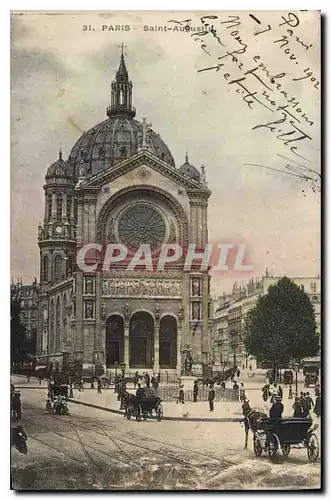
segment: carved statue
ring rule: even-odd
[[[92,294],[93,292],[93,282],[92,278],[88,277],[90,278],[86,278],[85,291],[86,294]]]
[[[196,302],[192,304],[192,319],[195,320],[200,320],[200,304]]]
[[[194,279],[192,283],[193,295],[194,296],[199,296],[200,294],[200,284],[199,279]]]
[[[103,322],[106,318],[106,304],[107,303],[103,302],[101,308],[101,315]]]
[[[86,302],[85,311],[86,314],[85,315],[87,319],[89,319],[93,317],[93,303],[91,302]]]
[[[185,375],[189,376],[192,374],[192,370],[193,360],[190,352],[186,350],[186,354],[184,362],[184,369]]]

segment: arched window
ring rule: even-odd
[[[55,258],[54,263],[54,281],[62,279],[63,275],[63,260],[61,256],[59,255],[58,254]]]
[[[44,282],[48,282],[49,278],[48,279],[49,274],[48,272],[49,260],[47,255],[46,254],[43,258],[42,265],[42,281]]]
[[[62,218],[62,194],[57,194],[56,205],[57,220],[61,220]]]

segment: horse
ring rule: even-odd
[[[243,415],[244,415],[245,438],[245,442],[244,449],[247,449],[248,439],[248,434],[250,429],[254,434],[258,428],[258,424],[260,420],[269,417],[265,413],[257,411],[251,408],[249,404],[249,400],[245,400],[242,406]]]

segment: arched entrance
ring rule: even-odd
[[[130,367],[141,368],[152,368],[154,360],[154,322],[153,318],[149,313],[140,311],[133,315],[130,321]]]
[[[167,315],[161,318],[160,324],[159,335],[159,358],[160,368],[176,368],[177,356],[177,323],[176,319],[172,316]]]
[[[112,366],[115,362],[119,363],[123,361],[124,353],[124,324],[123,320],[120,316],[116,315],[112,315],[107,319],[106,328],[106,366]]]

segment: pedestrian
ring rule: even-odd
[[[283,390],[280,384],[278,387],[278,396],[281,396],[279,397],[283,398]]]
[[[224,389],[226,388],[226,385],[224,379],[221,383],[221,388]]]
[[[306,394],[304,392],[302,398],[300,398],[300,402],[302,407],[302,417],[304,418],[308,418],[309,416],[309,403],[306,398]]]
[[[92,376],[91,381],[91,389],[94,389],[94,379]]]
[[[240,370],[238,367],[237,374],[238,379],[240,376]]]
[[[274,402],[274,398],[277,396],[277,392],[278,392],[276,383],[272,384],[274,385],[271,385],[269,390],[270,390],[271,397],[270,398],[270,403],[273,403]]]
[[[159,385],[160,383],[160,377],[161,379],[160,371],[157,376],[157,381]]]
[[[38,382],[40,386],[42,382],[42,378],[40,377],[38,377]]]
[[[269,384],[265,384],[263,388],[262,389],[262,397],[264,402],[267,402],[269,397]]]
[[[198,388],[198,384],[197,380],[195,380],[193,390],[193,402],[197,402],[197,398],[199,390]]]
[[[294,403],[292,407],[294,410],[293,417],[297,418],[301,418],[303,415],[303,410],[301,402],[299,397],[296,396],[295,399]]]
[[[293,399],[293,394],[292,387],[290,384],[289,388],[289,392],[288,399]]]
[[[252,367],[250,363],[249,368],[249,370],[252,371]]]
[[[234,381],[233,388],[233,390],[238,390],[239,388],[239,387],[236,381]]]
[[[313,409],[314,405],[313,400],[310,395],[308,391],[306,394],[306,400],[308,404],[309,410],[309,412]]]
[[[70,387],[69,397],[72,398],[74,397],[73,389],[73,385],[71,381],[70,383],[70,385],[69,389]]]
[[[134,383],[134,387],[135,389],[137,385],[139,380],[139,376],[138,371],[136,371],[134,377],[134,381],[133,379]]]
[[[97,380],[97,393],[100,394],[102,393],[102,385],[101,380],[99,377]]]
[[[150,376],[146,371],[145,378],[145,382],[147,387],[150,387]]]
[[[240,402],[244,402],[246,398],[245,395],[245,390],[243,382],[240,383],[239,392],[239,396]]]
[[[316,397],[315,405],[314,410],[313,410],[316,416],[319,417],[321,416],[321,396],[319,392]]]
[[[184,389],[183,391],[184,386],[182,385],[181,384],[179,391],[177,402],[177,404],[180,403],[185,404],[184,401]]]
[[[213,385],[210,385],[208,396],[209,405],[209,409],[210,411],[214,411],[214,407],[215,391],[213,387]]]

